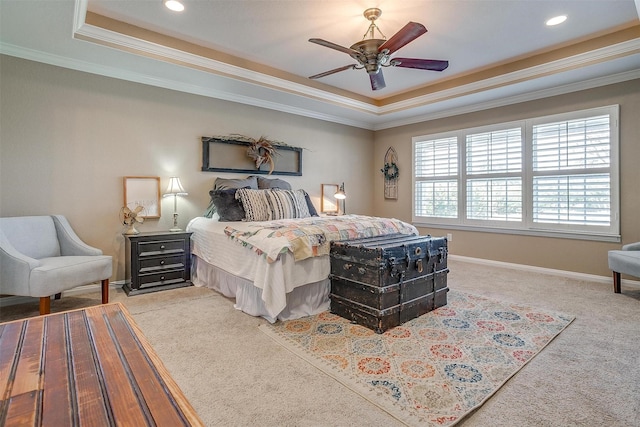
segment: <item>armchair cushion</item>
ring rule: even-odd
[[[98,256],[64,256],[45,258],[39,260],[41,264],[32,270],[29,284],[31,296],[40,296],[53,295],[69,289],[69,283],[74,284],[73,287],[100,281],[111,276],[111,256],[100,255]]]

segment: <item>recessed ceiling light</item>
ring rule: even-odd
[[[180,1],[176,0],[164,0],[164,5],[169,9],[173,11],[180,12],[184,10],[184,6]]]
[[[567,16],[565,15],[561,15],[559,16],[553,17],[546,21],[546,25],[549,26],[554,26],[563,23],[565,20],[566,22]]]

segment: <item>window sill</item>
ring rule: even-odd
[[[571,232],[555,230],[521,229],[516,229],[492,227],[484,227],[454,224],[431,223],[423,221],[414,221],[412,224],[417,227],[448,230],[458,230],[474,232],[520,235],[555,238],[596,241],[603,242],[610,242],[621,243],[621,235],[600,234]]]

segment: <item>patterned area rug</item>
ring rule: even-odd
[[[260,329],[286,348],[298,355],[407,425],[452,426],[470,412],[481,405],[567,326],[572,322],[573,316],[493,300],[456,291],[449,291],[447,305],[381,334],[372,331],[328,312],[296,320],[261,325]]]

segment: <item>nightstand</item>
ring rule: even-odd
[[[126,281],[123,287],[128,296],[182,287],[190,286],[191,262],[190,240],[191,232],[150,232],[133,235],[126,235]]]

